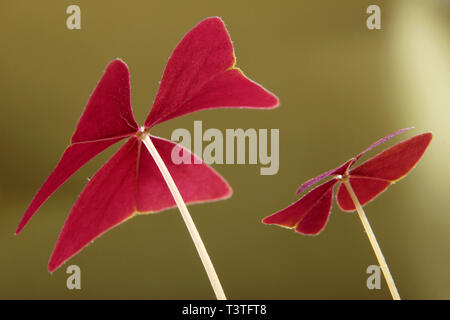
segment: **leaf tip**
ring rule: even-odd
[[[225,193],[224,194],[223,199],[226,200],[224,199],[229,199],[233,194],[233,190],[231,186],[227,183],[227,188]]]
[[[296,194],[297,195],[298,195],[303,192],[306,188],[304,184],[302,185],[297,189]]]
[[[122,65],[123,66],[127,67],[127,65],[123,59],[121,58],[115,58],[110,64]]]
[[[59,264],[54,262],[52,258],[49,262],[47,269],[47,270],[50,274],[54,274],[52,273],[57,270],[62,264],[63,263],[59,263]]]
[[[278,97],[272,93],[268,91],[269,94],[271,99],[272,99],[272,105],[268,108],[271,109],[278,108],[280,105],[280,101]]]
[[[266,224],[264,225],[268,225],[272,223],[268,222],[268,218],[271,216],[266,216],[268,217],[264,217],[261,221],[261,223]]]
[[[23,229],[25,225],[26,224],[21,221],[17,227],[15,232],[14,233],[15,236],[19,235],[19,234]]]
[[[273,217],[277,214],[276,213],[272,213],[274,214],[271,214],[265,217],[261,220],[261,224],[262,223],[266,225],[270,225],[277,224],[278,226],[276,219]]]

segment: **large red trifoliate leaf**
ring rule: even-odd
[[[55,169],[36,195],[19,225],[18,233],[37,209],[57,188],[90,159],[114,143],[126,137],[131,138],[91,179],[74,205],[65,223],[56,245],[49,264],[49,271],[54,270],[100,235],[130,217],[136,212],[154,212],[173,207],[175,203],[159,169],[140,139],[147,135],[151,126],[181,115],[204,109],[228,107],[272,108],[278,106],[278,99],[262,87],[248,79],[234,66],[235,60],[231,41],[223,23],[219,18],[210,18],[203,21],[185,36],[172,55],[165,70],[160,88],[152,110],[145,123],[145,127],[140,130],[132,114],[130,103],[129,72],[122,60],[114,60],[108,67],[92,95],[78,124],[70,145]],[[183,148],[167,140],[151,137],[186,203],[193,203],[223,199],[231,196],[231,188],[221,176],[185,149],[183,159],[190,157],[193,163],[174,164],[171,155],[174,147]]]
[[[21,231],[34,214],[39,208],[64,182],[80,168],[91,159],[108,147],[122,139],[121,137],[117,139],[110,139],[101,141],[86,143],[81,143],[73,144],[67,148],[57,166],[50,175],[41,187],[25,212],[17,228],[16,233],[17,234]]]
[[[143,213],[160,211],[175,206],[173,198],[155,162],[141,141],[133,137],[95,174],[83,191],[72,209],[60,235],[49,264],[50,273],[103,233],[130,217],[137,212]],[[224,179],[219,176],[213,169],[204,163],[174,164],[171,159],[171,151],[177,144],[157,137],[151,137],[152,141],[160,154],[175,182],[186,204],[223,199],[231,196],[231,189]],[[183,152],[189,153],[189,157],[193,160],[195,156],[183,147]]]
[[[212,17],[204,20],[185,35],[172,54],[165,69],[155,101],[150,113],[145,122],[145,127],[151,127],[157,124],[182,115],[205,109],[228,107],[273,108],[278,105],[278,99],[272,94],[259,85],[245,77],[238,69],[234,68],[235,60],[231,39],[222,20],[216,17]]]
[[[16,234],[19,233],[39,208],[66,180],[91,159],[110,146],[125,137],[132,135],[138,130],[138,126],[132,114],[130,100],[129,74],[126,65],[120,60],[116,60],[110,63],[90,98],[84,111],[78,123],[70,144],[55,168],[32,200],[17,228]]]
[[[126,142],[113,156],[92,178],[84,189],[70,212],[58,239],[48,265],[48,270],[52,272],[68,259],[78,252],[101,234],[132,216],[136,209],[135,199],[136,175],[136,158],[139,142],[135,137]]]
[[[186,149],[170,141],[161,138],[151,137],[154,144],[175,182],[183,199],[187,204],[225,199],[231,196],[232,190],[226,181],[215,171],[209,166],[198,159],[198,157],[191,153]],[[141,143],[139,155],[139,161],[137,181],[137,191],[136,195],[137,203],[137,210],[140,212],[156,212],[176,206],[175,202],[155,162],[144,145]],[[179,151],[185,154],[184,159],[190,159],[191,163],[184,163],[176,164],[172,161],[171,154],[174,147],[180,148]]]
[[[91,96],[83,113],[77,125],[76,130],[72,138],[72,143],[106,139],[109,138],[123,137],[135,134],[139,128],[132,113],[130,98],[130,90],[129,73],[128,68],[122,60],[116,59],[108,65],[105,72]]]
[[[410,172],[421,158],[432,140],[432,133],[425,133],[413,137],[397,144],[390,148],[385,150],[357,167],[349,171],[350,181],[361,205],[365,205],[386,189],[389,185],[405,176],[409,172]],[[355,207],[346,189],[341,186],[337,194],[337,201],[342,210],[347,211],[354,211]]]
[[[299,232],[305,234],[318,234],[324,227],[328,218],[331,208],[332,193],[333,187],[337,182],[336,178],[331,180],[320,185],[309,192],[293,204],[261,220],[265,224],[274,224],[288,228],[294,228]]]
[[[305,190],[319,181],[329,176],[334,176],[333,179],[317,187],[306,194],[296,202],[290,206],[263,219],[264,224],[275,224],[289,228],[296,228],[296,231],[305,234],[317,234],[323,229],[326,223],[331,209],[333,189],[335,184],[339,182],[339,188],[336,197],[340,208],[344,211],[355,211],[355,206],[342,180],[348,179],[361,205],[365,205],[385,190],[393,183],[403,177],[410,172],[421,158],[431,142],[432,134],[428,133],[421,134],[399,143],[375,156],[354,169],[350,169],[359,158],[367,152],[398,134],[410,129],[406,128],[393,133],[377,141],[364,151],[337,168],[326,172],[308,181],[301,185],[299,192]]]

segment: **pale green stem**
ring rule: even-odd
[[[393,299],[396,300],[400,300],[400,296],[397,289],[384,257],[374,234],[364,211],[347,177],[342,180],[342,181],[347,189],[354,204],[362,223],[376,256],[384,276]]]
[[[193,241],[204,267],[216,296],[218,300],[226,300],[226,297],[216,272],[210,258],[202,241],[199,233],[183,199],[176,185],[165,164],[148,135],[147,133],[142,133],[141,138],[157,165],[176,203]]]

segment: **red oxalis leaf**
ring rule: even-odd
[[[157,166],[140,139],[154,125],[185,114],[205,109],[228,107],[268,109],[278,106],[278,99],[266,89],[245,77],[241,71],[234,67],[235,61],[233,47],[228,33],[221,19],[213,16],[201,22],[184,37],[173,52],[165,69],[155,102],[141,131],[133,116],[130,103],[129,71],[125,63],[118,59],[110,63],[89,100],[77,126],[71,142],[56,167],[36,194],[19,224],[16,233],[20,232],[40,206],[73,174],[95,156],[113,144],[125,138],[130,138],[103,166],[88,183],[75,203],[66,220],[51,257],[48,268],[52,272],[92,241],[108,230],[130,218],[136,213],[158,212],[175,206],[175,202]],[[231,188],[216,171],[201,161],[193,161],[189,164],[176,164],[172,162],[171,153],[176,144],[158,137],[150,137],[174,180],[186,204],[224,199],[231,195]],[[184,150],[193,160],[196,156]]]
[[[120,60],[116,60],[109,64],[105,72],[91,96],[85,109],[77,125],[69,146],[64,153],[56,167],[32,200],[17,228],[16,234],[19,233],[43,203],[71,176],[90,160],[110,146],[128,136],[134,135],[138,130],[138,126],[132,114],[130,100],[129,74],[127,66]]]
[[[410,172],[421,158],[432,140],[432,133],[423,133],[397,144],[373,157],[349,172],[350,183],[356,194],[361,205],[365,205],[376,197],[386,189],[393,183],[405,176]],[[341,185],[337,194],[337,202],[341,209],[345,211],[354,211],[355,207],[349,195],[346,189]]]
[[[145,127],[151,127],[157,124],[182,115],[205,109],[228,107],[251,108],[275,108],[278,104],[278,99],[272,94],[259,85],[245,77],[239,69],[235,68],[236,59],[234,54],[232,42],[223,22],[218,18],[210,18],[203,21],[186,34],[182,41],[178,44],[170,58],[164,72],[154,104],[145,122]]]
[[[293,204],[286,208],[263,219],[262,223],[269,224],[276,224],[288,228],[295,228],[299,233],[308,234],[317,234],[324,228],[327,221],[329,213],[331,209],[333,187],[337,182],[336,178],[331,180],[320,185],[308,193]]]
[[[339,207],[344,211],[355,211],[355,206],[345,186],[340,182],[344,179],[348,179],[361,205],[365,205],[374,199],[396,181],[407,175],[414,167],[424,154],[432,139],[432,133],[421,134],[399,143],[385,150],[353,169],[350,169],[360,157],[373,148],[386,141],[398,134],[410,129],[410,128],[400,130],[377,141],[364,151],[340,166],[309,180],[300,186],[298,194],[326,177],[333,176],[332,179],[309,192],[292,205],[263,219],[262,222],[266,224],[275,224],[283,227],[294,228],[297,232],[305,234],[318,234],[324,228],[331,210],[333,188],[335,184],[340,183],[336,197]]]

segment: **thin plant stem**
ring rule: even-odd
[[[226,300],[226,297],[218,277],[211,260],[202,241],[199,233],[183,199],[176,185],[165,164],[151,140],[148,134],[143,133],[141,138],[157,165],[176,203],[193,241],[204,267],[216,296],[218,300]]]
[[[357,211],[363,226],[365,230],[376,256],[381,268],[389,289],[393,299],[395,300],[399,300],[401,299],[385,259],[374,234],[364,211],[348,179],[344,177],[343,182],[348,191]]]

